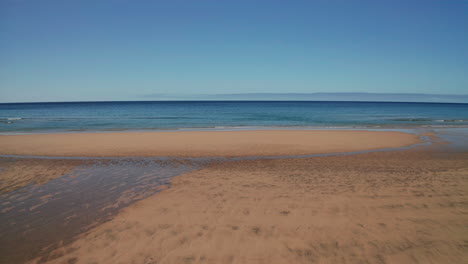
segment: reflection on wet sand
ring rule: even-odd
[[[194,164],[188,161],[166,161],[146,159],[117,159],[107,160],[82,161],[83,164],[76,166],[70,173],[49,181],[42,185],[30,185],[2,195],[0,206],[0,245],[1,263],[17,263],[45,253],[57,246],[69,242],[74,236],[87,230],[107,220],[121,208],[155,193],[168,187],[170,178],[197,168]],[[40,160],[44,165],[51,162],[50,160]]]

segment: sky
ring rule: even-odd
[[[269,1],[241,0],[232,1],[178,0],[159,1],[127,0],[0,0],[0,102],[63,101],[153,100],[164,99],[164,95],[190,98],[194,94],[299,93],[414,93],[437,94],[468,94],[468,0],[403,0],[339,1],[335,0],[299,1]]]

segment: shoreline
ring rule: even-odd
[[[244,130],[242,131],[185,131],[169,132],[165,131],[151,132],[88,133],[65,133],[22,135],[0,135],[0,155],[31,156],[91,157],[179,157],[184,158],[207,157],[239,157],[254,156],[259,157],[304,155],[349,152],[405,147],[423,142],[418,134],[398,131],[350,130]]]
[[[467,161],[466,151],[455,152],[438,143],[443,139],[426,131],[417,131],[413,134],[398,132],[350,131],[314,131],[305,134],[301,131],[275,131],[254,131],[252,139],[270,142],[277,136],[316,146],[329,146],[344,136],[340,148],[363,148],[362,144],[371,142],[371,148],[383,143],[401,144],[406,140],[417,140],[416,145],[397,148],[300,156],[278,156],[220,158],[207,163],[199,163],[200,167],[158,183],[161,170],[150,164],[168,166],[175,165],[174,169],[183,169],[184,163],[177,163],[178,158],[138,157],[118,157],[114,159],[89,157],[82,161],[75,157],[50,157],[25,159],[1,157],[5,170],[2,176],[21,176],[21,182],[10,182],[16,188],[33,180],[35,184],[11,193],[12,200],[5,200],[8,219],[16,219],[19,214],[25,223],[49,218],[63,223],[67,228],[58,236],[49,232],[51,226],[32,227],[34,232],[22,233],[8,227],[12,234],[4,237],[4,243],[11,246],[4,253],[5,259],[29,259],[31,263],[53,263],[80,262],[114,263],[123,257],[128,263],[136,258],[140,262],[183,263],[190,259],[194,263],[212,262],[217,263],[245,262],[249,259],[264,259],[271,263],[301,263],[311,260],[326,262],[351,262],[357,259],[373,262],[383,258],[390,263],[409,263],[416,258],[422,262],[432,256],[418,249],[429,246],[428,250],[442,252],[436,257],[440,261],[456,263],[462,259],[460,250],[453,249],[462,242],[465,222],[458,216],[466,211]],[[216,135],[244,136],[253,132],[203,132],[204,145]],[[64,221],[52,216],[68,201],[73,201]],[[98,218],[107,216],[104,210],[115,208],[111,218],[85,223],[91,212]],[[161,187],[155,196],[144,190],[151,181]],[[125,136],[125,140],[110,139],[124,145],[132,142],[130,138],[141,133],[117,134]],[[51,244],[25,243],[26,239],[20,236],[36,237]],[[83,204],[93,206],[90,213],[69,197],[81,197]],[[290,149],[273,144],[281,152],[292,152]],[[247,150],[242,148],[235,153],[244,155]],[[452,229],[439,230],[441,226],[452,226]],[[196,163],[205,159],[200,157],[191,160]],[[122,180],[127,187],[119,190]],[[290,140],[291,147],[300,147]],[[143,200],[131,202],[130,197]],[[139,179],[132,185],[129,180]],[[124,256],[114,252],[127,252]],[[153,140],[156,133],[149,133]]]
[[[111,134],[116,133],[144,133],[177,132],[221,132],[254,131],[287,131],[291,130],[304,131],[321,131],[325,130],[352,131],[390,131],[411,133],[416,130],[447,130],[468,129],[468,125],[417,125],[393,124],[391,125],[375,125],[337,126],[257,126],[233,126],[199,127],[164,128],[132,129],[120,129],[98,130],[48,130],[31,132],[23,131],[8,131],[0,132],[0,136],[33,135],[56,134],[98,134],[107,133]]]

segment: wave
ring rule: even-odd
[[[0,118],[0,123],[4,123],[11,124],[15,122],[13,121],[21,120],[24,118],[14,117],[9,117],[7,118]]]
[[[391,119],[386,119],[389,121],[408,122],[468,122],[468,119],[440,119],[422,118],[395,118]]]
[[[108,119],[115,120],[167,120],[190,119],[200,119],[196,117],[187,117],[181,116],[183,117],[171,116],[167,116],[165,117],[111,117],[32,117],[24,118],[14,117],[4,118],[0,118],[0,121],[6,121],[29,120],[35,120],[56,121],[60,121],[81,120],[110,120]]]
[[[0,121],[10,121],[21,120],[24,118],[16,117],[9,117],[7,118],[0,118]]]
[[[442,119],[438,120],[434,120],[437,122],[468,122],[468,119],[447,119],[443,120],[445,119]]]
[[[435,121],[434,119],[428,118],[394,118],[392,119],[387,119],[390,121],[408,122],[413,122],[430,121]]]

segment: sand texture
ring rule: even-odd
[[[357,155],[295,159],[242,161],[218,163],[174,178],[169,189],[126,208],[112,220],[80,236],[76,241],[31,262],[67,263],[312,263],[468,263],[468,153],[434,153],[429,151],[407,150],[403,151],[371,153]]]
[[[328,131],[272,130],[264,131],[228,131],[186,132],[150,132],[57,134],[15,135],[0,135],[0,154],[21,155],[66,156],[108,157],[125,156],[162,156],[185,157],[225,156],[229,157],[242,156],[263,156],[298,155],[337,152],[345,152],[385,148],[402,147],[420,142],[417,135],[399,132],[365,131],[342,131],[334,130]]]
[[[76,160],[50,160],[28,159],[0,158],[0,195],[26,186],[32,184],[42,184],[54,179],[70,173],[76,166],[83,162]]]

